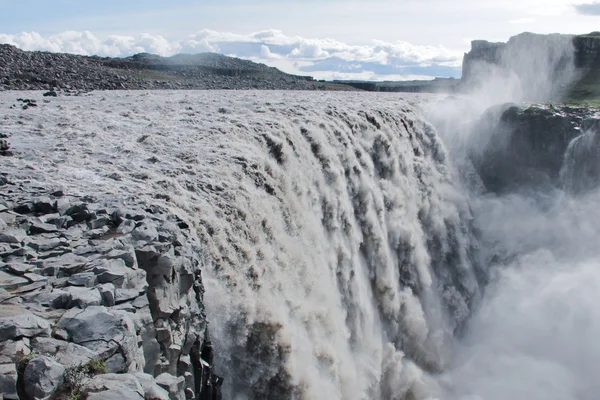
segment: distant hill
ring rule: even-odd
[[[312,77],[287,74],[275,68],[245,60],[213,53],[204,53],[193,55],[180,54],[170,57],[165,57],[144,53],[125,58],[98,57],[35,51],[35,52],[24,51],[10,45],[0,44],[0,90],[42,90],[51,88],[85,90],[144,89],[248,89],[309,90],[357,90],[346,85],[314,81]]]

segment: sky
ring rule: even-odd
[[[0,43],[9,43],[26,50],[43,50],[105,56],[128,56],[143,51],[167,56],[181,52],[194,53],[209,51],[249,59],[279,68],[287,72],[323,79],[366,79],[370,80],[429,79],[436,77],[460,77],[462,54],[470,49],[470,40],[507,41],[509,37],[522,32],[583,34],[600,29],[600,1],[576,0],[256,0],[162,0],[27,0],[0,0]]]

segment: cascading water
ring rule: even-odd
[[[449,361],[447,352],[451,337],[464,324],[479,293],[478,270],[468,202],[454,180],[443,149],[433,129],[402,100],[389,98],[376,106],[358,95],[330,96],[324,101],[312,95],[309,107],[301,98],[279,99],[264,105],[263,114],[226,116],[236,123],[228,127],[227,136],[211,155],[202,180],[218,182],[206,190],[206,205],[199,217],[204,242],[206,301],[212,336],[218,350],[217,365],[226,377],[225,398],[383,399],[421,397],[429,390],[427,374],[442,371]]]

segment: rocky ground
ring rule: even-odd
[[[126,58],[105,58],[45,52],[28,52],[6,44],[0,44],[0,90],[43,90],[52,88],[81,91],[127,89],[251,89],[274,90],[357,90],[345,85],[312,81],[311,77],[304,77],[287,74],[276,69],[249,61],[210,53],[194,55],[179,55],[167,58],[146,54],[140,54]]]
[[[38,92],[35,99],[13,99],[18,106],[3,101],[0,123],[0,399],[217,399],[222,379],[213,373],[212,356],[203,302],[204,292],[199,255],[199,242],[188,222],[172,211],[164,200],[142,195],[134,189],[132,193],[107,189],[96,180],[79,180],[65,170],[65,175],[49,173],[49,167],[59,165],[55,156],[65,152],[60,150],[63,139],[38,140],[50,133],[43,128],[37,141],[60,146],[48,152],[26,142],[28,134],[18,128],[18,118],[29,119],[49,105]],[[107,180],[117,183],[123,178],[113,172]],[[63,113],[62,121],[68,124],[68,117]]]

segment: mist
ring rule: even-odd
[[[532,103],[551,102],[561,98],[578,76],[574,61],[574,51],[570,37],[523,34],[513,38],[498,54],[494,63],[476,62],[469,66],[469,86],[463,95],[442,98],[425,106],[425,112],[440,134],[470,200],[488,280],[484,293],[464,331],[453,346],[451,366],[437,378],[441,391],[440,400],[501,400],[596,399],[600,388],[596,375],[596,366],[600,356],[600,308],[600,248],[597,243],[600,232],[600,193],[597,189],[597,124],[588,124],[580,136],[573,140],[564,156],[560,187],[530,188],[497,194],[487,190],[473,167],[473,161],[489,145],[491,133],[510,103],[526,107]]]

